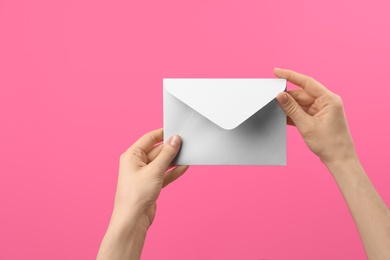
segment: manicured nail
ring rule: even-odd
[[[179,144],[179,137],[178,135],[174,135],[171,139],[170,141],[170,145],[174,147],[177,147]]]
[[[282,104],[286,104],[288,101],[288,95],[284,92],[280,93],[277,97],[277,100]]]

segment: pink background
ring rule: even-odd
[[[388,78],[390,66],[389,0],[357,1],[322,0],[270,1],[68,1],[21,1],[7,0],[0,3],[0,259],[94,259],[110,217],[116,183],[119,155],[146,131],[162,127],[162,77],[273,77],[272,70],[274,66],[290,68],[312,76],[343,97],[351,130],[362,162],[376,188],[388,205],[390,201],[389,130],[388,112],[390,108]],[[288,167],[191,167],[183,177],[163,191],[158,202],[157,218],[151,228],[144,248],[143,259],[365,259],[363,248],[351,217],[339,191],[331,176],[320,162],[307,148],[294,128],[288,128]]]

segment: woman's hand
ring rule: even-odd
[[[165,145],[161,143],[163,139],[163,130],[159,129],[148,133],[143,136],[137,141],[126,151],[121,156],[120,160],[119,173],[116,196],[115,197],[114,214],[120,212],[121,216],[136,214],[140,216],[139,222],[146,228],[149,228],[154,219],[156,210],[156,201],[160,193],[161,189],[181,176],[188,168],[188,166],[179,166],[167,172],[168,169],[174,167],[171,163],[177,154],[181,144],[181,140],[180,136],[173,136],[167,141]]]
[[[148,133],[143,136],[138,140],[126,151],[121,156],[120,160],[119,173],[114,208],[109,226],[100,248],[98,255],[98,259],[139,259],[141,254],[147,230],[148,230],[154,219],[156,211],[156,201],[162,188],[166,186],[181,176],[188,168],[188,166],[180,166],[174,167],[171,163],[179,151],[181,144],[181,138],[178,136],[173,136],[164,144],[160,143],[163,141],[163,130],[159,129]]]
[[[363,243],[368,259],[390,259],[390,211],[379,195],[370,181],[358,159],[348,127],[341,98],[328,90],[314,79],[289,70],[275,69],[274,72],[277,77],[285,78],[290,82],[301,87],[301,89],[288,91],[288,93],[280,93],[277,97],[277,101],[288,117],[288,122],[296,126],[310,149],[318,156],[331,172],[349,208]]]
[[[297,127],[308,147],[327,165],[352,158],[356,156],[354,145],[348,127],[341,98],[327,89],[320,83],[314,79],[290,70],[279,69],[275,68],[274,73],[277,77],[286,79],[290,82],[302,88],[281,93],[276,98],[279,104],[288,117],[288,123]]]

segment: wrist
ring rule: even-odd
[[[110,221],[110,222],[109,226],[107,230],[107,234],[114,240],[118,241],[122,241],[126,243],[132,243],[132,241],[138,241],[140,237],[141,238],[145,238],[147,233],[147,229],[141,226],[134,222],[135,223],[127,223],[125,224],[118,221]]]
[[[330,152],[329,152],[323,155],[325,156],[320,157],[320,159],[331,172],[333,168],[337,168],[341,166],[347,165],[350,163],[354,163],[359,162],[359,160],[355,149],[352,140],[349,140],[345,142],[340,142],[338,147],[335,149],[329,149]]]
[[[346,156],[342,158],[336,160],[328,161],[322,160],[322,161],[324,164],[332,174],[333,175],[343,171],[346,170],[350,169],[351,167],[355,167],[358,165],[360,165],[360,162],[357,155],[355,154],[351,154],[350,156]]]
[[[116,227],[114,229],[119,229],[123,232],[142,232],[146,233],[150,226],[150,222],[147,216],[142,211],[135,208],[128,209],[128,208],[124,209],[120,207],[114,207],[110,222],[110,226]]]
[[[342,193],[345,198],[349,197],[352,191],[356,191],[359,186],[361,182],[362,178],[365,178],[365,173],[363,168],[356,154],[343,160],[336,160],[329,163],[325,163],[325,165],[328,169],[332,175],[335,181]]]

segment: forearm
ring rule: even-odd
[[[353,156],[345,161],[341,161],[326,165],[332,174],[337,183],[348,206],[356,225],[367,255],[368,259],[390,259],[390,211],[379,195],[370,181],[358,159],[357,156]]]
[[[118,218],[113,214],[108,228],[101,245],[98,253],[97,260],[104,260],[108,259],[112,260],[119,259],[137,260],[140,259],[145,239],[146,238],[147,228],[141,225],[132,219],[131,218],[123,219]]]

